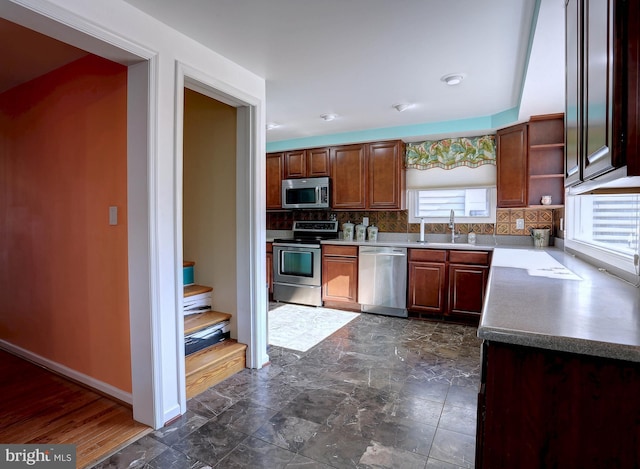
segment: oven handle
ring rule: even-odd
[[[275,243],[274,241],[273,246],[276,247],[288,247],[299,248],[300,250],[304,250],[321,249],[320,245],[314,244],[309,244],[281,243]]]
[[[301,288],[316,289],[320,287],[319,285],[315,285],[299,284],[283,282],[274,282],[274,285],[278,285],[289,286],[297,288]]]

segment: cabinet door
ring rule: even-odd
[[[332,301],[353,303],[357,302],[358,266],[358,258],[356,257],[323,256],[322,263],[322,297],[323,301]]]
[[[332,199],[332,208],[337,209],[365,209],[366,179],[366,154],[365,145],[346,145],[332,148],[331,156]]]
[[[306,177],[306,157],[305,150],[297,150],[295,151],[289,151],[284,153],[284,179],[297,178],[302,178]]]
[[[312,149],[306,150],[306,177],[330,177],[330,148],[316,148]]]
[[[506,208],[511,207],[523,207],[527,205],[527,181],[528,177],[527,166],[527,124],[525,123],[499,130],[496,134],[497,150],[497,206]]]
[[[367,208],[374,210],[399,210],[404,208],[404,173],[402,165],[403,151],[402,142],[394,141],[368,144],[368,193]]]
[[[488,273],[488,267],[477,265],[449,264],[449,283],[448,314],[455,315],[466,316],[470,315],[479,316],[481,312],[483,303]]]
[[[427,313],[435,315],[441,315],[445,313],[446,299],[446,263],[418,262],[409,262],[409,282],[407,307],[410,312]]]
[[[266,209],[282,209],[281,190],[281,185],[283,170],[283,153],[271,153],[266,155]]]
[[[581,2],[577,0],[567,0],[565,17],[566,23],[566,81],[565,132],[566,136],[565,159],[565,186],[574,185],[582,180],[581,161],[581,130],[579,117],[582,113],[580,95],[581,90],[580,75],[580,26]]]
[[[583,138],[584,144],[583,175],[584,179],[590,179],[614,168],[612,157],[613,91],[613,0],[585,0],[584,5],[584,64],[583,68],[584,86],[583,95],[585,102],[583,113],[584,124],[584,133]]]

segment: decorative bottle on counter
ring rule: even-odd
[[[343,239],[347,241],[351,241],[353,240],[354,230],[354,224],[349,221],[348,222],[342,224],[343,232]]]
[[[359,224],[355,226],[356,241],[365,241],[366,239],[366,226],[362,224]]]
[[[378,228],[372,225],[367,228],[367,234],[369,241],[373,242],[377,242]]]

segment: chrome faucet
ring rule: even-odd
[[[455,236],[456,238],[455,231],[455,214],[453,208],[450,212],[449,227],[451,230],[451,243],[455,243]]]

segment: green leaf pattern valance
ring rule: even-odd
[[[451,169],[461,166],[465,166],[474,168],[486,164],[496,165],[495,134],[477,137],[462,137],[406,144],[405,168],[425,169],[436,168]]]

